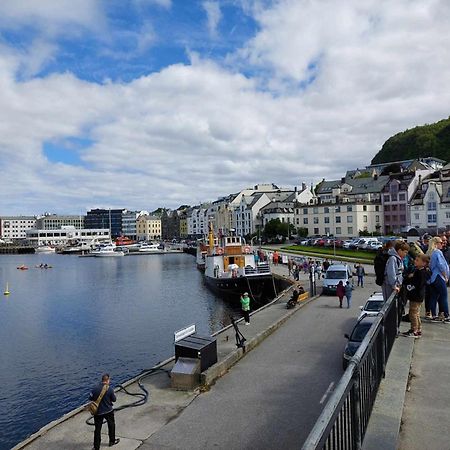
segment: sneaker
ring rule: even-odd
[[[422,331],[420,330],[417,331],[418,336],[422,336]]]
[[[432,317],[431,321],[434,322],[440,322],[442,320],[439,316],[435,316],[433,317]]]
[[[111,441],[109,444],[110,448],[111,447],[119,443],[120,442],[120,438],[115,439],[112,443]]]
[[[445,317],[447,318],[444,318],[443,322],[447,324],[450,324],[450,317]]]
[[[419,337],[418,333],[411,330],[408,331],[403,333],[402,332],[402,336],[415,338],[419,338]]]
[[[432,317],[431,312],[426,312],[426,314],[424,318],[426,319],[424,320],[432,320]]]

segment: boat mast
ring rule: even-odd
[[[214,246],[214,234],[212,222],[209,222],[209,226],[208,241],[210,253],[212,253]]]

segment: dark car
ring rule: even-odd
[[[343,357],[343,369],[346,370],[348,363],[358,349],[360,345],[373,323],[377,320],[377,316],[364,316],[358,320],[352,331],[350,335],[345,334],[345,336],[348,340],[347,344],[344,350]]]

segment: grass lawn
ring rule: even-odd
[[[368,262],[372,263],[375,256],[375,252],[371,252],[360,250],[354,250],[348,249],[336,248],[336,256],[344,258],[348,258],[360,260],[362,262]],[[332,248],[313,246],[305,246],[293,245],[291,246],[282,247],[283,250],[286,250],[298,252],[307,255],[309,254],[329,256],[334,256],[334,249]]]

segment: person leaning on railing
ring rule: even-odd
[[[386,301],[394,291],[398,293],[402,285],[403,279],[403,272],[404,268],[403,263],[403,259],[407,254],[409,250],[409,245],[403,241],[396,241],[393,248],[389,248],[388,253],[389,257],[386,264],[382,288],[384,302]]]

